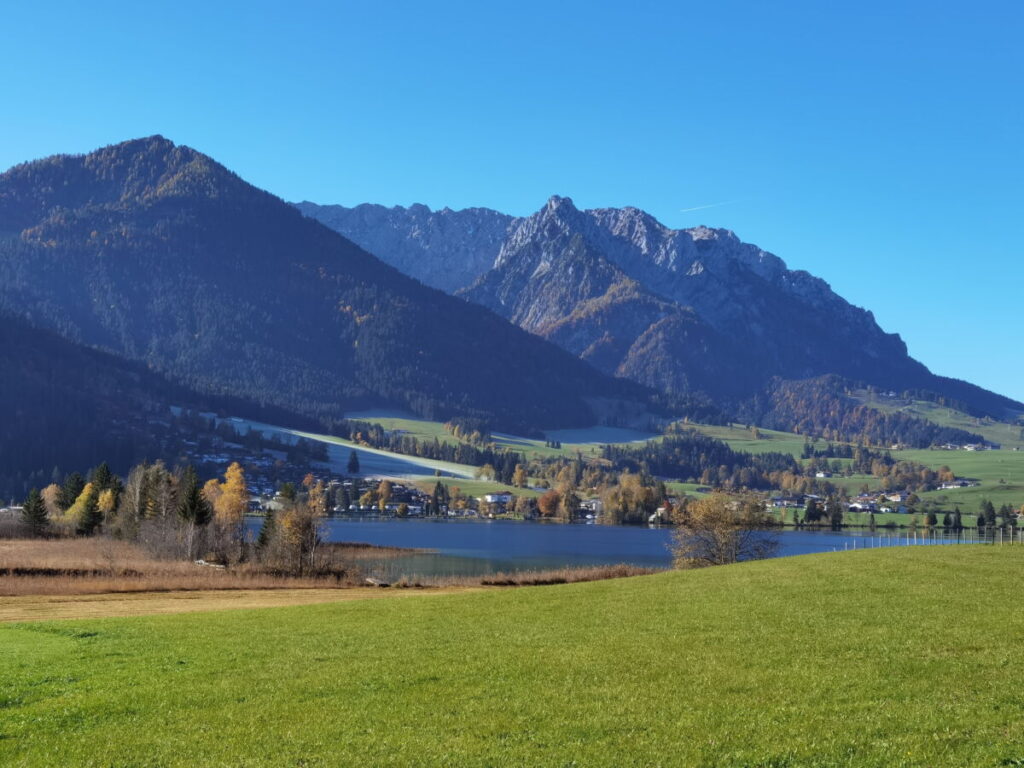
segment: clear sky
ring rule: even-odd
[[[522,216],[538,209],[551,194],[570,195],[580,207],[635,205],[676,227],[704,224],[727,228],[830,282],[841,295],[873,311],[884,329],[901,333],[913,354],[941,374],[958,376],[1024,400],[1022,217],[1024,204],[1024,2],[728,2],[290,2],[5,3],[0,27],[0,167],[59,152],[78,152],[156,132],[210,154],[246,179],[289,200],[491,207]]]

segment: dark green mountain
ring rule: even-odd
[[[0,493],[6,502],[12,495],[21,500],[30,485],[41,487],[53,481],[52,470],[58,466],[66,471],[83,470],[106,460],[119,470],[126,470],[135,461],[171,458],[156,425],[167,418],[169,405],[200,406],[194,396],[135,363],[69,342],[52,332],[33,328],[23,320],[0,314],[0,446]]]
[[[0,176],[0,308],[74,341],[143,363],[175,382],[199,393],[236,396],[311,417],[337,417],[348,408],[375,404],[399,406],[428,417],[472,416],[511,431],[586,424],[596,421],[593,404],[639,403],[649,395],[643,387],[604,376],[576,357],[512,325],[486,309],[433,290],[387,266],[334,231],[306,217],[277,198],[250,185],[208,157],[158,136],[108,147],[84,156],[58,156],[18,166]]]

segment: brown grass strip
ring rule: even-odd
[[[83,619],[184,613],[303,605],[373,599],[410,597],[474,591],[470,588],[449,587],[418,590],[368,588],[187,591],[146,593],[73,595],[34,595],[0,598],[0,622],[46,621],[60,619]]]

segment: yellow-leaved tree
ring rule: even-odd
[[[213,503],[216,523],[223,528],[232,528],[241,526],[248,503],[248,492],[243,468],[238,462],[233,462],[226,470],[224,483],[219,485],[219,494]]]
[[[281,520],[281,535],[289,565],[293,572],[299,575],[314,572],[317,567],[317,553],[321,539],[322,522],[326,512],[326,490],[322,483],[318,481],[309,487],[308,497],[289,506]]]
[[[109,519],[114,510],[116,502],[116,497],[113,489],[108,488],[100,492],[97,502],[99,510],[105,519]]]
[[[76,526],[82,522],[83,518],[87,512],[91,502],[94,497],[94,489],[92,483],[87,483],[77,498],[64,514],[63,521],[72,526]]]

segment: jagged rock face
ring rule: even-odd
[[[576,262],[583,251],[617,269],[619,274],[677,306],[694,308],[699,318],[764,369],[764,374],[798,379],[827,371],[853,375],[867,365],[893,367],[902,375],[922,371],[908,356],[900,337],[882,332],[869,312],[850,306],[823,281],[804,272],[788,270],[780,258],[742,242],[731,232],[703,227],[672,231],[636,208],[579,211],[568,198],[553,197],[540,212],[515,224],[491,271],[464,295],[498,310],[494,297],[515,296],[518,306],[532,305],[538,279],[545,284],[542,295],[550,292],[551,274],[568,273],[563,262]],[[547,307],[542,302],[523,323],[523,311],[508,316],[533,331],[555,320],[542,316]],[[480,285],[494,286],[488,294],[478,289]]]
[[[681,230],[668,229],[647,214],[634,208],[589,210],[590,236],[607,256],[633,278],[680,304],[694,308],[701,318],[721,332],[769,352],[777,374],[794,379],[829,371],[850,375],[865,366],[887,361],[902,373],[920,373],[922,368],[908,359],[906,347],[898,335],[883,333],[870,312],[854,307],[832,291],[826,282],[805,272],[788,270],[781,259],[755,246],[743,243],[731,231],[704,227]]]
[[[513,222],[513,217],[485,208],[477,208],[455,211],[448,208],[432,212],[426,205],[415,204],[407,208],[365,204],[350,208],[338,205],[319,205],[309,202],[295,204],[301,212],[340,232],[364,249],[424,284],[452,293],[468,285],[492,266]]]
[[[534,215],[516,219],[485,209],[430,214],[427,209],[381,209],[389,215],[372,220],[356,215],[365,205],[329,219],[322,208],[311,213],[410,274],[484,306],[576,354],[607,372],[671,392],[702,391],[720,400],[733,402],[760,391],[774,376],[789,380],[834,374],[888,388],[923,388],[950,393],[994,414],[1013,402],[963,383],[940,379],[910,357],[900,336],[882,331],[869,311],[853,306],[831,290],[826,282],[803,271],[790,270],[779,257],[738,239],[731,231],[704,227],[673,230],[637,208],[578,210],[569,198],[554,196]],[[460,218],[458,227],[430,229],[429,247],[423,246],[423,217]],[[388,231],[370,234],[366,229],[379,226]],[[445,233],[474,232],[474,238]],[[442,273],[451,278],[444,282],[432,275]]]

